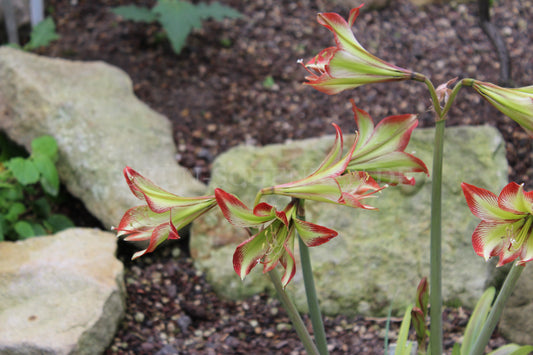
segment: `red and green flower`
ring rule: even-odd
[[[533,138],[533,85],[519,88],[503,88],[493,84],[475,80],[472,85],[475,90],[484,98],[504,114],[509,117],[522,126],[529,136]]]
[[[363,110],[358,108],[352,100],[352,105],[356,123],[358,127],[357,138],[347,169],[351,171],[364,171],[370,174],[374,179],[391,184],[403,183],[413,185],[415,182],[414,178],[408,178],[404,173],[421,172],[428,174],[428,169],[422,160],[405,151],[410,139],[412,132],[418,124],[417,116],[412,114],[399,115],[386,117],[375,126],[373,120],[369,114]]]
[[[335,94],[347,89],[354,88],[365,84],[392,81],[408,80],[414,77],[415,73],[388,63],[365,50],[357,40],[354,35],[351,28],[359,14],[362,5],[351,10],[347,21],[336,13],[320,13],[317,18],[318,22],[334,33],[336,46],[327,48],[303,65],[309,73],[306,84],[313,86],[314,88],[327,94]]]
[[[462,188],[471,212],[482,220],[476,228],[472,236],[472,243],[475,252],[487,260],[491,257],[498,256],[499,260],[498,267],[517,259],[523,264],[533,259],[533,192],[525,192],[522,186],[512,182],[505,186],[498,196],[487,190],[462,182]]]
[[[187,198],[167,192],[128,166],[124,170],[124,175],[131,191],[139,199],[145,201],[146,205],[134,207],[125,212],[117,228],[117,236],[122,237],[127,241],[141,241],[150,240],[147,248],[135,253],[131,259],[134,259],[151,252],[166,239],[176,239],[180,238],[178,231],[215,206],[216,202],[215,196],[207,196]]]
[[[258,203],[253,210],[248,209],[237,197],[220,189],[216,189],[215,194],[218,204],[225,218],[233,225],[246,228],[251,232],[252,236],[237,246],[233,256],[233,265],[235,271],[243,280],[258,263],[262,263],[264,273],[274,269],[279,262],[285,270],[281,280],[284,287],[288,284],[294,276],[296,269],[294,255],[294,244],[297,232],[305,244],[310,247],[320,245],[337,236],[337,232],[328,228],[301,220],[297,216],[297,199],[290,202],[282,212],[267,203]]]

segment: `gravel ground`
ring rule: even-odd
[[[349,9],[342,0],[332,2],[303,0],[287,1],[261,0],[251,1],[221,0],[245,14],[244,19],[220,22],[206,21],[203,29],[192,32],[183,53],[175,55],[159,34],[162,29],[156,24],[143,24],[124,21],[109,12],[109,7],[134,3],[151,7],[155,1],[99,0],[49,0],[48,4],[62,38],[40,53],[77,60],[102,60],[122,68],[132,77],[136,96],[171,120],[178,150],[177,161],[191,170],[201,181],[208,182],[211,163],[217,155],[238,144],[262,145],[334,133],[331,122],[336,122],[347,133],[355,129],[348,98],[352,98],[377,120],[392,114],[419,113],[421,127],[433,126],[429,99],[424,86],[418,83],[375,84],[334,96],[328,96],[301,85],[306,72],[295,63],[298,58],[309,58],[332,43],[332,35],[314,21],[318,11],[335,11],[347,16]],[[298,354],[304,352],[288,325],[288,319],[278,303],[263,294],[242,302],[219,300],[186,256],[186,245],[170,247],[134,262],[128,262],[129,249],[121,245],[120,252],[126,266],[127,314],[107,354]],[[477,24],[476,4],[432,5],[420,10],[405,0],[398,0],[385,10],[361,13],[354,26],[356,36],[365,48],[391,63],[429,75],[436,86],[454,77],[468,77],[498,83],[499,65],[495,51]],[[515,123],[500,114],[471,90],[463,88],[449,116],[448,125],[493,125],[501,131],[506,143],[510,179],[533,188],[533,149],[531,141]],[[492,21],[500,30],[510,51],[515,86],[531,85],[533,81],[533,50],[530,24],[533,19],[533,0],[498,0],[493,8]],[[331,350],[334,354],[382,354],[385,319],[339,317],[325,319]],[[460,308],[447,310],[444,317],[447,349],[457,340],[469,312]],[[399,322],[394,318],[391,333],[393,338]],[[505,341],[496,336],[493,346]]]

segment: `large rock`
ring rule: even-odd
[[[511,341],[521,344],[533,344],[533,321],[532,317],[533,311],[533,267],[527,263],[525,269],[522,273],[516,285],[516,287],[509,299],[504,309],[499,327],[499,329],[504,336]]]
[[[113,234],[95,229],[69,229],[53,236],[39,237],[17,242],[0,242],[0,353],[15,355],[42,354],[97,354],[103,352],[112,339],[125,309],[124,299],[125,293],[123,282],[123,264],[114,257],[116,249],[116,239]]]
[[[123,167],[129,165],[174,193],[190,196],[201,195],[205,189],[204,185],[194,179],[188,171],[177,164],[175,158],[176,150],[172,136],[171,123],[165,118],[134,97],[131,80],[123,71],[102,62],[78,62],[42,57],[2,46],[0,50],[0,127],[13,140],[29,149],[31,141],[35,138],[46,134],[54,136],[59,145],[59,157],[58,168],[61,180],[72,194],[82,200],[89,211],[107,227],[116,226],[126,209],[139,204],[127,187],[122,174]]]
[[[430,198],[431,179],[419,174],[415,187],[390,187],[368,202],[381,210],[373,211],[310,202],[305,204],[308,220],[338,230],[339,236],[322,246],[310,248],[316,284],[323,310],[328,313],[385,315],[391,301],[396,311],[403,312],[405,306],[414,301],[414,293],[419,280],[429,274]],[[487,272],[486,263],[474,253],[470,242],[472,231],[479,221],[470,213],[459,185],[463,181],[496,190],[504,186],[507,180],[507,165],[503,139],[493,127],[472,127],[449,128],[446,133],[443,195],[443,288],[445,302],[473,306],[482,292]],[[247,204],[252,203],[258,189],[278,183],[292,181],[305,176],[314,170],[332,145],[333,137],[325,137],[280,145],[273,145],[261,148],[246,146],[237,147],[218,157],[214,163],[209,189],[220,187],[239,196]],[[218,293],[230,298],[245,297],[269,288],[269,280],[261,274],[261,267],[256,267],[243,283],[232,269],[232,255],[237,245],[248,237],[243,230],[231,227],[220,213],[210,213],[195,223],[191,235],[191,247],[197,266],[206,272],[208,278]],[[434,129],[416,129],[407,150],[420,157],[431,167]],[[300,267],[287,289],[294,297],[299,308],[305,310],[305,298]],[[353,141],[353,137],[345,137],[346,147]],[[272,202],[277,199],[265,199]]]

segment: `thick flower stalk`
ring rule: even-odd
[[[517,259],[519,266],[533,259],[533,192],[525,192],[522,186],[512,182],[505,186],[498,197],[490,191],[462,182],[462,188],[469,207],[473,214],[482,220],[476,228],[472,236],[472,243],[475,252],[487,260],[491,257],[498,256],[499,260],[498,267]]]
[[[336,46],[324,49],[317,55],[306,63],[301,62],[309,73],[306,84],[310,85],[316,89],[327,94],[335,94],[347,89],[354,88],[365,84],[383,82],[415,79],[423,81],[423,76],[388,63],[365,50],[357,40],[354,35],[351,28],[359,13],[361,6],[351,10],[347,21],[336,13],[319,13],[317,17],[318,22],[333,32]]]
[[[532,139],[533,137],[533,85],[519,88],[503,88],[490,83],[474,80],[472,84],[473,88],[484,98],[504,114],[509,117],[522,126],[522,127]]]
[[[404,173],[423,172],[428,174],[428,170],[423,161],[405,151],[410,139],[412,132],[418,124],[417,116],[412,114],[399,115],[386,117],[375,126],[372,117],[366,112],[358,108],[352,100],[352,104],[355,120],[358,127],[357,140],[347,167],[351,171],[364,171],[368,173],[376,180],[394,185],[399,183],[412,185],[416,182],[414,178],[408,178]]]
[[[317,170],[307,177],[300,180],[262,189],[259,193],[256,199],[256,203],[258,203],[262,195],[275,194],[287,196],[294,198],[319,201],[343,205],[351,207],[369,209],[375,209],[372,207],[364,204],[360,201],[383,189],[366,172],[345,172],[356,146],[355,141],[350,150],[344,157],[341,157],[343,145],[343,138],[341,130],[337,125],[333,124],[336,130],[336,136],[334,144],[331,150]]]
[[[192,197],[188,198],[175,195],[162,189],[141,175],[130,167],[126,167],[123,172],[131,192],[139,199],[145,201],[146,205],[134,207],[125,212],[117,228],[117,237],[123,237],[127,241],[139,241],[150,240],[147,248],[135,253],[131,259],[134,259],[151,252],[166,239],[179,239],[178,231],[215,206],[216,202],[215,196]]]
[[[253,210],[248,209],[237,197],[220,189],[215,189],[216,200],[225,218],[233,225],[256,231],[251,237],[240,244],[236,249],[233,256],[233,264],[235,272],[243,279],[259,263],[263,263],[263,272],[265,273],[275,268],[279,262],[285,270],[281,280],[284,287],[290,282],[294,275],[296,270],[294,255],[294,243],[297,232],[308,247],[321,245],[337,235],[337,232],[328,228],[301,220],[296,217],[296,199],[289,203],[283,211],[278,211],[272,206],[266,203],[261,203],[255,206]]]

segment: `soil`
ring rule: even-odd
[[[135,94],[155,110],[170,118],[178,151],[177,160],[203,182],[208,183],[211,163],[216,156],[237,144],[264,145],[335,133],[330,123],[336,122],[346,133],[355,130],[349,99],[370,113],[376,121],[393,114],[418,113],[421,127],[433,126],[429,97],[423,84],[411,82],[370,85],[333,96],[323,94],[301,84],[306,73],[296,62],[299,58],[308,59],[333,42],[331,33],[316,23],[316,12],[335,11],[347,17],[350,1],[297,0],[293,1],[258,0],[254,1],[221,0],[244,14],[242,20],[204,21],[203,28],[191,32],[183,52],[174,54],[158,23],[137,23],[123,20],[109,11],[112,6],[134,4],[152,7],[156,1],[100,0],[50,0],[46,3],[62,38],[37,53],[75,60],[101,60],[121,68],[132,78]],[[116,354],[299,354],[304,351],[292,330],[288,329],[288,319],[278,302],[263,294],[242,302],[223,301],[214,294],[201,273],[195,270],[184,246],[171,246],[134,262],[129,262],[130,249],[121,245],[120,254],[126,265],[127,313],[107,353]],[[365,48],[391,63],[429,75],[435,86],[455,77],[468,77],[499,83],[499,63],[495,50],[478,25],[476,3],[459,4],[455,2],[418,8],[406,0],[397,0],[381,11],[364,11],[353,26],[356,36]],[[502,133],[506,144],[510,180],[525,184],[529,190],[533,187],[533,149],[531,141],[517,124],[502,115],[470,89],[463,89],[450,113],[447,125],[492,125]],[[533,84],[533,45],[528,25],[533,19],[533,0],[499,0],[492,9],[492,22],[499,28],[510,51],[513,83],[517,87]],[[385,319],[339,316],[325,319],[331,354],[381,354],[384,346]],[[459,338],[469,310],[449,308],[444,315],[447,353]],[[390,336],[394,338],[400,320],[393,318]],[[502,345],[506,340],[496,334],[491,346]]]

